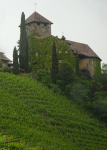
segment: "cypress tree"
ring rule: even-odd
[[[79,59],[77,49],[76,51],[76,73],[79,77],[80,76],[80,72],[79,65]]]
[[[53,41],[52,54],[52,64],[51,77],[52,82],[55,84],[56,82],[59,69],[58,68],[58,61],[56,51],[56,46],[54,41]]]
[[[18,60],[18,56],[17,52],[16,47],[14,47],[13,54],[13,73],[15,74],[19,74],[19,69]]]
[[[21,19],[20,33],[20,37],[19,52],[19,57],[20,67],[26,71],[27,71],[26,68],[27,70],[26,63],[26,58],[28,45],[27,38],[27,36],[25,24],[25,17],[24,12],[22,12]]]
[[[2,68],[2,61],[0,59],[0,68]]]
[[[27,44],[26,51],[25,64],[25,70],[28,74],[29,67],[28,56],[28,38],[27,40]]]

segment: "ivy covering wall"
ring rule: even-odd
[[[38,36],[33,33],[29,36],[28,42],[29,42],[28,46],[29,44],[29,61],[31,66],[34,70],[37,69],[50,69],[52,65],[52,45],[53,41],[55,41],[56,47],[57,56],[58,60],[61,60],[61,63],[59,63],[59,67],[60,69],[60,65],[65,61],[66,61],[70,62],[74,69],[76,66],[76,58],[74,54],[73,54],[71,49],[69,48],[69,44],[66,42],[62,40],[52,36],[47,37],[42,39],[38,39],[33,36]],[[66,50],[67,52],[67,53],[65,52]]]
[[[94,75],[102,74],[101,73],[101,61],[99,59],[95,58],[93,59],[94,65]]]

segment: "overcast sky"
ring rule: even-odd
[[[14,46],[17,46],[17,41],[19,40],[20,36],[20,30],[19,26],[21,19],[21,15],[23,11],[25,14],[25,19],[29,17],[35,10],[40,14],[49,20],[53,23],[51,27],[51,34],[60,38],[61,38],[63,32],[66,39],[67,40],[69,40],[81,43],[88,44],[92,49],[102,60],[101,64],[103,63],[107,63],[107,0],[53,0],[16,0],[0,0],[0,52],[4,52],[7,57],[11,60],[13,61],[13,50]],[[37,3],[36,8],[35,7],[35,3]]]

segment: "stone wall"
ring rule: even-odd
[[[30,24],[25,25],[27,26],[26,27],[27,36],[31,34],[32,30],[33,31],[37,33],[41,36],[50,36],[51,34],[51,24],[50,27],[50,32],[49,29],[49,24],[41,23],[37,24],[39,23],[34,22]]]
[[[79,63],[79,67],[80,69],[88,67],[87,66],[87,58],[83,58],[85,59],[80,59]]]
[[[85,59],[80,59],[79,64],[79,68],[82,69],[86,69],[86,67],[89,72],[91,77],[93,77],[94,73],[93,70],[94,72],[93,67],[94,69],[93,58],[83,58]]]
[[[92,78],[94,74],[93,70],[94,72],[93,68],[94,70],[93,58],[88,58],[87,60],[88,70],[90,73],[90,74]]]

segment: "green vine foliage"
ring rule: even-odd
[[[59,60],[63,60],[62,61],[60,64],[59,61],[58,62],[59,67],[60,69],[60,65],[65,61],[70,62],[70,63],[74,69],[76,66],[76,58],[69,47],[69,44],[66,42],[62,40],[52,36],[47,37],[42,39],[38,39],[36,38],[34,33],[32,33],[29,37],[28,42],[29,40],[29,60],[31,67],[32,65],[33,70],[43,69],[47,69],[49,70],[52,66],[52,44],[54,40],[56,45],[56,50],[58,61]],[[61,53],[58,52],[61,51]],[[64,52],[67,51],[67,53]]]
[[[93,59],[94,61],[94,76],[97,75],[101,74],[101,61],[99,59],[95,58]]]

